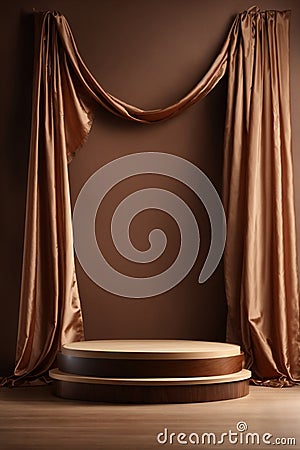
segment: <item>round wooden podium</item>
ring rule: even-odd
[[[247,395],[249,391],[249,379],[251,375],[250,371],[243,369],[243,355],[237,345],[223,343],[181,340],[101,340],[77,342],[65,345],[57,358],[58,368],[50,371],[50,375],[53,380],[54,393],[58,396],[71,399],[120,403],[184,403],[222,400],[236,398]]]

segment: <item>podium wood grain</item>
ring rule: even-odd
[[[64,345],[57,358],[58,368],[50,371],[50,375],[53,380],[53,391],[55,395],[69,399],[116,403],[181,403],[202,402],[237,398],[247,395],[249,391],[249,380],[251,373],[247,370],[242,369],[243,363],[243,356],[238,345],[223,343],[199,341],[180,340],[100,340],[79,342]]]
[[[98,340],[74,342],[63,346],[62,351],[64,355],[80,357],[114,359],[186,359],[206,359],[231,356],[235,356],[240,354],[240,346],[233,344],[205,341],[181,340],[151,340],[144,339],[140,340]]]
[[[148,360],[136,359],[116,359],[75,357],[59,353],[57,359],[57,364],[59,369],[65,372],[81,375],[100,377],[140,378],[168,377],[203,376],[223,375],[238,372],[242,369],[243,361],[243,354],[221,358],[189,359],[172,359],[160,360],[152,359]]]
[[[78,383],[55,380],[53,384],[53,393],[58,396],[63,398],[96,402],[112,403],[141,404],[158,404],[181,403],[191,403],[217,401],[238,398],[248,395],[249,391],[249,384],[248,380],[243,380],[234,382],[203,385],[188,385],[150,386],[110,385],[83,383]]]

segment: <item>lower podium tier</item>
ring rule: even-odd
[[[249,379],[251,375],[250,371],[244,369],[234,374],[211,377],[199,377],[177,378],[121,379],[89,377],[65,373],[57,369],[50,370],[50,375],[53,381],[54,394],[60,397],[71,399],[101,402],[118,403],[142,403],[146,404],[155,403],[188,403],[213,401],[230,399],[242,397],[248,395],[249,391]]]
[[[247,395],[249,391],[249,379],[251,375],[250,371],[243,369],[243,355],[237,345],[223,343],[181,340],[103,340],[77,342],[65,345],[57,358],[58,368],[50,371],[50,375],[53,380],[54,393],[58,396],[71,399],[117,403],[183,403],[213,401],[237,398]]]

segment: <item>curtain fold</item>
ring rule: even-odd
[[[59,350],[64,343],[84,339],[83,325],[74,264],[72,226],[67,164],[78,147],[82,145],[88,134],[93,120],[93,111],[100,105],[116,115],[132,121],[148,124],[168,119],[180,113],[208,94],[223,76],[228,73],[228,103],[225,133],[224,199],[228,222],[228,237],[225,255],[225,279],[229,310],[228,339],[241,345],[246,352],[248,366],[252,367],[257,379],[275,379],[277,383],[290,382],[300,378],[296,370],[296,363],[299,352],[299,314],[290,133],[288,32],[289,12],[260,12],[256,7],[237,16],[221,50],[207,73],[189,93],[169,107],[146,111],[118,99],[104,89],[90,73],[80,56],[67,21],[60,13],[48,11],[37,15],[32,123],[21,297],[15,371],[10,383],[38,379],[51,367]]]
[[[119,117],[123,117],[136,122],[147,123],[157,122],[168,119],[180,113],[208,94],[225,74],[227,65],[228,48],[230,43],[230,32],[224,43],[223,47],[208,71],[195,87],[182,98],[173,104],[167,107],[153,110],[142,110],[115,97],[104,89],[94,78],[85,65],[78,51],[68,23],[65,17],[56,12],[51,14],[54,20],[54,33],[58,32],[61,43],[67,55],[68,61],[75,73],[75,76],[80,84],[80,88],[85,90],[84,96],[88,95],[96,102]]]
[[[289,74],[289,12],[268,11],[264,12],[254,10],[249,14],[241,14],[241,26],[234,29],[228,64],[228,88],[227,113],[225,129],[224,168],[224,205],[227,217],[227,241],[224,264],[226,291],[228,307],[227,341],[242,343],[246,358],[246,365],[251,368],[256,383],[278,386],[288,385],[300,380],[299,349],[300,344],[299,325],[299,295],[297,265],[291,141]]]
[[[72,228],[67,163],[67,147],[73,149],[81,143],[90,126],[87,114],[81,113],[77,117],[79,101],[74,90],[70,93],[68,84],[63,82],[64,74],[62,67],[64,62],[58,42],[53,35],[51,28],[51,17],[48,13],[45,17],[36,16],[36,32],[42,24],[43,33],[36,33],[38,37],[35,50],[35,66],[33,90],[31,142],[28,175],[27,198],[25,227],[23,265],[16,358],[13,384],[33,380],[45,373],[55,360],[57,352],[63,343],[82,340],[84,336],[81,308],[76,279],[73,249]],[[67,132],[72,136],[72,142],[67,143],[66,125],[70,125]],[[69,123],[64,120],[64,116],[69,117]],[[71,95],[73,102],[67,102]]]

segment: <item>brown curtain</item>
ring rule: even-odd
[[[277,379],[283,376],[288,380],[297,379],[294,367],[298,350],[299,338],[296,258],[290,137],[288,82],[288,34],[289,12],[260,12],[254,8],[237,16],[222,49],[207,73],[197,85],[183,98],[167,108],[148,111],[143,111],[116,98],[101,87],[86,68],[78,52],[69,26],[65,18],[57,12],[48,12],[37,15],[34,86],[31,141],[21,299],[15,372],[9,383],[36,379],[45,374],[54,361],[57,353],[64,343],[83,339],[83,325],[75,273],[67,165],[67,161],[86,138],[90,130],[94,110],[99,104],[116,115],[141,123],[151,123],[171,118],[208,94],[228,70],[229,80],[228,107],[225,142],[225,205],[228,216],[228,241],[226,251],[226,285],[229,307],[228,338],[241,344],[246,351],[248,364],[252,365],[256,377]],[[238,333],[232,333],[234,327],[238,329]]]
[[[300,379],[300,327],[293,183],[291,151],[290,99],[289,78],[289,11],[282,12],[272,11],[241,14],[241,27],[237,23],[232,33],[232,42],[228,64],[228,93],[224,159],[224,205],[227,217],[227,244],[225,252],[225,277],[228,313],[227,339],[231,342],[242,343],[246,356],[246,361],[258,383],[269,385],[287,385]]]

